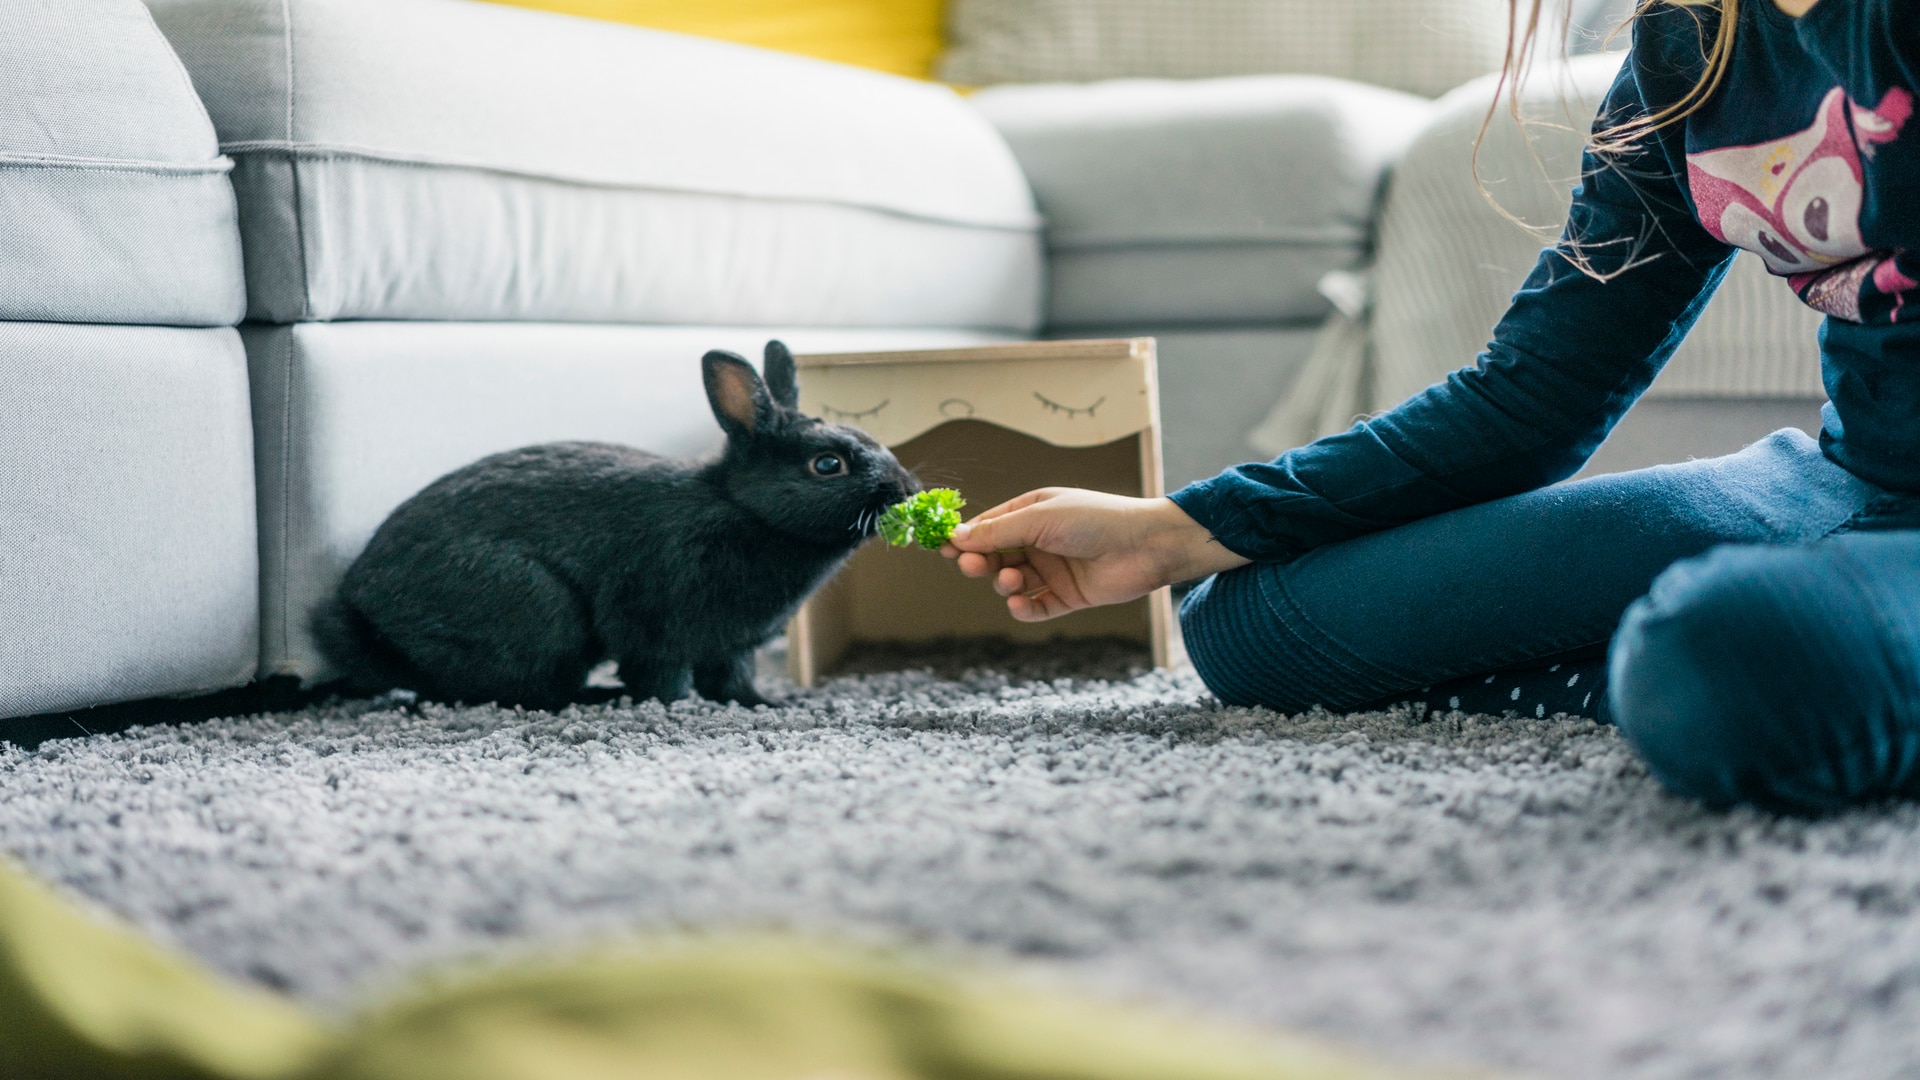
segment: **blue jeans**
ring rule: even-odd
[[[1611,649],[1606,714],[1671,790],[1718,805],[1749,802],[1782,809],[1817,811],[1884,796],[1920,794],[1920,531],[1920,497],[1888,493],[1835,466],[1804,433],[1787,429],[1730,456],[1567,483],[1467,508],[1312,551],[1291,563],[1254,565],[1211,578],[1190,592],[1180,612],[1189,651],[1201,676],[1222,701],[1292,710],[1365,708],[1447,681]]]

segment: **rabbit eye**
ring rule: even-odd
[[[842,474],[845,470],[845,463],[839,455],[830,453],[824,453],[815,456],[810,463],[810,469],[817,476],[828,477]]]

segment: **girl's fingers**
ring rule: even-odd
[[[981,578],[996,574],[1000,568],[996,560],[992,557],[976,553],[957,553],[956,562],[957,567],[964,576],[972,578]]]
[[[1074,609],[1060,598],[1049,588],[1043,587],[1024,593],[1017,593],[1007,598],[1009,612],[1017,621],[1030,622],[1044,621],[1068,613]]]
[[[1056,595],[1050,592],[1034,600],[1029,601],[1040,608],[1045,618],[1052,618],[1069,613],[1073,609]]]
[[[996,575],[1003,568],[1021,566],[1027,563],[1024,552],[1010,554],[966,552],[956,550],[950,557],[956,561],[956,566],[965,577],[982,578]]]
[[[983,521],[992,519],[1029,506],[1050,496],[1053,489],[1036,489],[1022,494],[975,515],[970,521]]]
[[[1054,582],[1031,565],[1004,568],[995,576],[994,585],[996,593],[1007,598],[1010,612],[1024,621],[1038,621],[1058,616],[1077,609],[1078,605],[1055,588]]]
[[[978,518],[957,526],[949,541],[961,550],[998,554],[1025,548],[1032,539],[1025,534],[1032,525],[1031,517],[1023,516],[1018,509],[994,518]]]
[[[1017,621],[1028,622],[1037,622],[1052,618],[1054,613],[1049,612],[1042,601],[1030,599],[1021,593],[1008,598],[1007,603],[1009,612]]]
[[[1040,526],[1031,515],[1023,516],[1021,512],[1053,497],[1058,489],[1038,489],[1024,494],[994,507],[960,524],[955,530],[950,541],[957,549],[981,552],[1013,553],[1030,546],[1033,538],[1030,533]]]

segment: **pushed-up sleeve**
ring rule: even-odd
[[[1675,127],[1620,155],[1586,154],[1563,237],[1542,253],[1478,361],[1386,412],[1268,462],[1238,466],[1173,493],[1172,499],[1230,550],[1257,561],[1287,561],[1317,546],[1557,482],[1576,472],[1673,353],[1724,275],[1734,251],[1700,227],[1681,189],[1684,161]],[[1648,101],[1674,100],[1692,84],[1682,65],[1635,63],[1631,57],[1608,94],[1595,125],[1601,128],[1648,112]],[[1636,33],[1635,56],[1646,55],[1657,31],[1643,26]]]

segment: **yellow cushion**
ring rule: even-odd
[[[517,6],[588,17],[720,39],[820,58],[917,78],[928,79],[942,44],[943,0],[629,0],[493,0]]]

